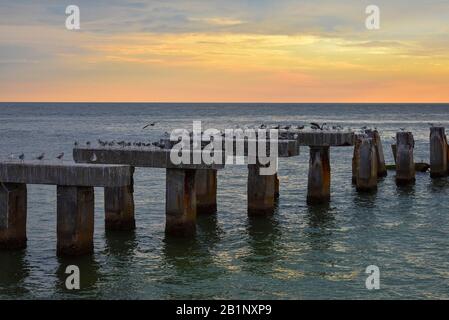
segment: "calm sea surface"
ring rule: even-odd
[[[135,169],[136,229],[135,233],[105,233],[103,218],[103,189],[95,189],[95,254],[90,257],[71,259],[56,258],[56,187],[33,185],[28,188],[28,248],[19,252],[0,252],[0,299],[66,298],[135,299],[313,299],[352,298],[356,299],[449,298],[449,179],[431,181],[428,174],[417,174],[416,186],[398,189],[394,182],[394,172],[380,182],[378,192],[373,195],[358,195],[351,183],[352,148],[335,148],[331,150],[332,182],[332,203],[326,207],[307,207],[306,200],[308,149],[303,147],[300,157],[280,160],[281,193],[276,213],[271,217],[249,219],[246,210],[246,184],[247,170],[245,166],[229,166],[218,175],[218,215],[198,218],[198,236],[189,242],[167,239],[164,234],[165,172],[160,169]],[[393,162],[390,148],[395,132],[401,128],[412,130],[416,141],[415,161],[429,161],[429,122],[449,127],[449,105],[434,105],[278,104],[18,104],[0,103],[0,158],[5,159],[12,153],[24,153],[28,159],[46,151],[47,158],[53,158],[62,151],[70,157],[73,141],[119,140],[140,141],[157,139],[166,131],[176,128],[191,129],[193,120],[203,120],[203,128],[226,128],[264,123],[271,124],[300,124],[315,121],[355,128],[365,125],[378,128],[381,132],[387,163]],[[64,289],[65,266],[76,263],[81,269],[81,291],[70,292]],[[376,264],[381,270],[381,290],[369,291],[365,288],[365,267]],[[156,121],[157,125],[146,130],[141,129],[146,123]]]

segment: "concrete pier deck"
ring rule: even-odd
[[[135,167],[161,168],[186,169],[222,169],[224,165],[215,163],[207,164],[202,161],[198,164],[194,164],[192,159],[195,152],[184,151],[189,154],[191,164],[174,164],[170,158],[171,149],[164,149],[148,147],[123,147],[79,147],[73,149],[73,158],[75,162],[80,163],[103,164],[118,164],[127,165]]]
[[[82,164],[69,161],[40,161],[36,160],[24,161],[0,161],[0,181],[6,183],[40,184],[73,186],[117,187],[129,185],[131,181],[130,167],[122,165],[102,165]]]
[[[280,135],[284,135],[288,137],[288,139],[293,139],[298,141],[299,146],[327,146],[331,147],[348,146],[353,146],[355,142],[355,133],[351,131],[333,130],[299,130],[292,129],[288,130],[280,130]]]

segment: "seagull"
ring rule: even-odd
[[[405,131],[405,128],[400,128],[401,131]]]
[[[76,140],[74,143],[75,148],[76,147],[78,146],[78,142]]]
[[[60,160],[62,160],[64,156],[64,152],[63,152],[59,154],[56,158]]]
[[[97,157],[95,153],[93,153],[90,159],[90,161],[95,162],[97,161]]]
[[[15,159],[13,158],[15,157],[13,153],[12,152],[9,156],[9,159],[11,160]]]
[[[156,125],[157,123],[158,122],[154,122],[150,123],[144,126],[142,129],[145,129],[151,126],[152,127]]]
[[[303,130],[305,126],[303,125],[299,126],[297,126],[297,129],[302,130]]]
[[[315,130],[318,129],[320,129],[320,125],[316,123],[312,122],[313,123],[309,123],[311,124],[311,128]]]
[[[25,157],[24,153],[23,153],[19,155],[19,159],[22,161],[23,161]]]
[[[36,156],[36,160],[43,160],[45,155],[45,153],[43,153],[37,157]]]
[[[90,146],[91,144],[90,140],[89,142],[88,140],[86,143],[87,146]]]

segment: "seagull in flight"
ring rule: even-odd
[[[151,126],[152,127],[154,127],[157,123],[158,122],[154,122],[150,123],[144,126],[142,129],[145,129]]]
[[[59,154],[56,158],[60,160],[62,160],[64,156],[64,152],[63,152]]]

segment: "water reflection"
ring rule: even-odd
[[[162,251],[164,263],[174,268],[177,273],[173,275],[175,279],[177,276],[194,275],[200,278],[207,278],[210,274],[207,273],[213,268],[209,269],[207,268],[213,265],[213,259],[208,248],[204,243],[199,241],[196,237],[192,238],[182,238],[166,235],[163,241],[163,246]],[[198,272],[200,270],[204,270],[204,273]]]
[[[396,191],[397,189],[397,195],[401,197],[414,197],[415,195],[415,184],[409,184],[405,185],[401,185],[397,186]]]
[[[374,192],[355,192],[354,197],[354,204],[359,207],[364,208],[375,208],[376,206],[377,192],[372,191]]]
[[[56,273],[57,273],[58,282],[57,283],[57,290],[61,292],[68,293],[73,292],[71,293],[77,294],[76,290],[71,291],[66,288],[65,282],[67,278],[70,274],[64,273],[69,265],[74,265],[78,267],[80,271],[80,286],[84,293],[88,291],[92,291],[96,289],[96,285],[99,278],[99,273],[100,267],[96,261],[95,262],[94,256],[86,255],[87,256],[73,257],[58,257],[59,266]]]
[[[329,203],[318,205],[311,205],[307,206],[307,223],[310,229],[307,234],[307,238],[310,244],[310,247],[314,250],[318,250],[320,251],[328,249],[332,246],[332,229],[335,228],[335,219],[333,211]]]
[[[128,257],[132,255],[137,247],[138,243],[136,239],[136,235],[135,231],[129,231],[125,232],[121,231],[114,231],[106,230],[105,233],[106,246],[106,250],[108,250],[111,255],[118,256],[126,256]]]
[[[0,293],[7,295],[11,294],[18,295],[24,294],[28,292],[25,285],[25,280],[29,275],[29,265],[26,259],[26,250],[20,250],[18,251],[0,251]]]
[[[431,183],[429,185],[429,192],[436,193],[442,192],[446,192],[449,187],[449,179],[445,177],[443,178],[441,178],[431,179]]]
[[[220,240],[223,232],[218,225],[218,221],[217,214],[206,214],[197,216],[197,226],[198,236],[200,240],[205,242],[209,247],[209,249],[213,248]]]

